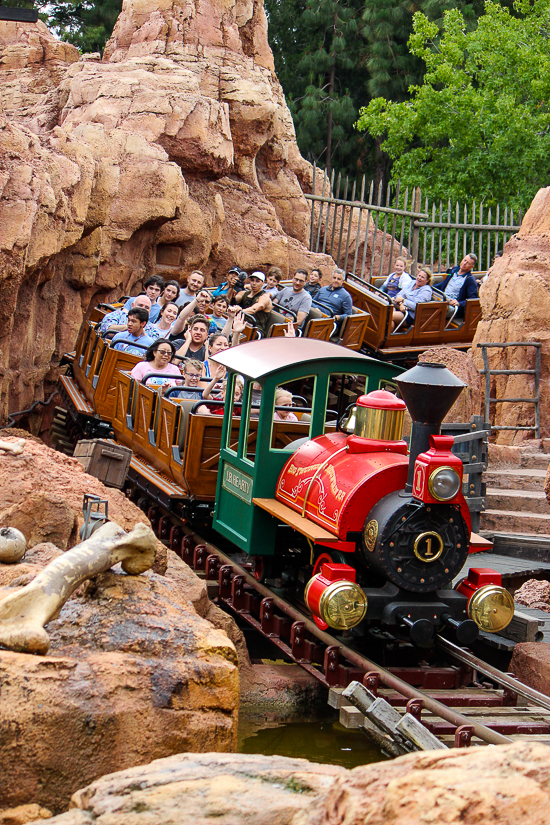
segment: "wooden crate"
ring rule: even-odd
[[[88,440],[82,440],[76,445],[73,456],[83,465],[86,472],[96,477],[107,486],[122,489],[126,479],[132,454],[132,450],[113,441],[105,439],[92,439]]]

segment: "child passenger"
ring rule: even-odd
[[[284,389],[285,388],[277,387],[275,394],[275,407],[284,406],[290,408],[287,410],[275,410],[274,415],[274,420],[283,420],[297,422],[298,420],[297,416],[289,410],[292,406],[292,395],[289,391]]]

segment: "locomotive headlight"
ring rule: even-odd
[[[497,633],[507,627],[514,615],[514,600],[508,591],[501,586],[489,584],[480,588],[473,594],[468,603],[468,615],[482,631]]]
[[[451,467],[447,467],[443,466],[433,471],[429,477],[428,482],[428,489],[431,495],[436,499],[440,501],[447,501],[455,497],[459,491],[461,486],[461,479],[459,474]]]

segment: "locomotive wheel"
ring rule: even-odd
[[[254,556],[252,559],[252,564],[251,575],[260,583],[264,581],[269,576],[271,569],[271,565],[266,557],[260,556]]]

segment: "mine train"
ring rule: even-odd
[[[138,357],[111,349],[88,321],[81,332],[75,352],[66,357],[71,368],[61,379],[60,391],[66,403],[64,446],[84,436],[102,436],[133,448],[126,488],[133,500],[152,502],[161,514],[165,538],[181,523],[213,530],[224,550],[230,545],[258,579],[301,600],[319,627],[365,639],[372,631],[428,647],[438,633],[446,634],[462,645],[474,643],[480,628],[491,632],[506,627],[513,615],[513,601],[494,571],[476,568],[459,580],[473,542],[469,509],[463,493],[462,459],[452,451],[454,437],[440,434],[441,422],[462,390],[464,384],[442,365],[421,363],[406,372],[400,368],[323,341],[282,338],[256,340],[217,354],[214,359],[227,368],[226,399],[234,399],[237,382],[242,388],[242,398],[224,405],[223,415],[199,413],[200,399],[179,399],[177,386],[162,395],[144,379],[139,383],[129,374]],[[276,391],[281,385],[295,396],[292,411],[275,403]],[[409,444],[402,438],[406,409],[413,420]]]

